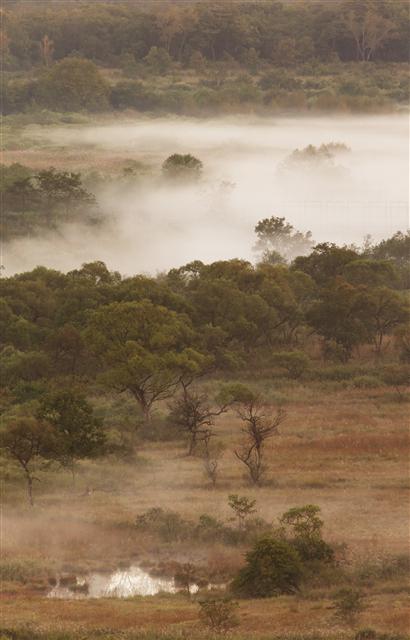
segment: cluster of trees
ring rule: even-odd
[[[77,56],[70,56],[39,70],[28,79],[12,73],[6,75],[2,90],[1,110],[5,115],[32,110],[46,109],[59,112],[98,111],[130,109],[146,112],[158,111],[193,115],[256,109],[262,113],[280,109],[307,110],[377,111],[408,102],[409,92],[406,70],[399,65],[379,65],[367,69],[364,77],[361,65],[337,63],[301,65],[296,69],[273,67],[267,62],[260,66],[258,74],[234,61],[219,62],[209,65],[198,78],[187,72],[180,78],[175,76],[176,71],[168,68],[169,82],[156,81],[155,67],[125,65],[121,68],[123,76],[107,78],[94,62]]]
[[[78,3],[74,6],[50,2],[27,3],[9,2],[3,10],[3,30],[1,43],[5,64],[10,68],[28,68],[34,65],[52,66],[53,61],[77,54],[106,65],[119,66],[125,57],[128,65],[143,61],[159,74],[176,62],[198,69],[208,62],[233,58],[252,69],[262,60],[282,66],[317,60],[330,61],[335,59],[365,61],[374,60],[407,61],[409,32],[408,8],[405,0],[336,0],[330,3],[303,1],[292,3],[273,0],[269,2],[235,3],[208,2],[150,3],[145,6],[125,0],[121,2]]]
[[[0,188],[2,203],[2,231],[3,239],[7,240],[18,235],[31,235],[40,227],[54,228],[65,222],[81,221],[91,224],[96,223],[99,219],[99,212],[95,196],[87,190],[83,184],[80,173],[59,171],[53,168],[41,170],[34,174],[29,168],[18,163],[10,165],[1,165]]]
[[[256,227],[263,259],[255,265],[239,259],[204,264],[198,260],[154,278],[140,275],[124,278],[97,261],[65,274],[42,267],[1,280],[0,321],[2,379],[6,382],[1,407],[10,430],[6,446],[23,468],[29,482],[29,459],[54,460],[73,469],[76,458],[99,452],[102,441],[86,396],[102,389],[114,394],[125,394],[135,402],[135,424],[142,418],[149,431],[155,407],[169,403],[169,421],[187,436],[190,455],[201,449],[207,475],[215,485],[220,454],[215,438],[214,421],[229,408],[236,411],[242,425],[242,437],[234,452],[255,485],[263,478],[266,441],[274,435],[285,417],[281,410],[273,411],[258,394],[239,384],[224,384],[213,399],[200,392],[198,381],[213,372],[231,377],[263,368],[267,374],[299,379],[314,374],[313,359],[319,343],[324,359],[347,363],[361,346],[371,345],[382,380],[396,386],[407,383],[410,357],[409,306],[406,291],[409,287],[409,234],[398,233],[377,245],[366,244],[365,249],[323,243],[310,248],[311,236],[304,236],[307,254],[288,260],[278,252],[291,249],[293,242],[300,249],[301,236],[282,217],[262,220]],[[388,347],[402,362],[385,366],[381,360]]]

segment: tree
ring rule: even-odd
[[[247,468],[251,482],[256,485],[260,484],[264,470],[263,463],[265,443],[270,438],[277,434],[279,425],[285,420],[286,414],[281,408],[274,413],[267,407],[260,396],[245,388],[234,391],[236,402],[236,412],[238,416],[244,424],[242,431],[244,435],[244,440],[241,446],[234,451],[235,455]]]
[[[94,416],[93,410],[84,395],[73,390],[52,392],[41,401],[37,414],[38,419],[45,421],[52,425],[58,435],[58,446],[53,454],[55,459],[59,461],[63,466],[70,468],[74,482],[75,474],[75,464],[78,459],[93,458],[103,453],[106,439],[102,420]]]
[[[49,35],[44,35],[40,42],[41,55],[46,66],[49,67],[52,63],[54,51],[54,42],[47,36]]]
[[[92,314],[87,334],[92,351],[98,356],[103,367],[100,379],[103,383],[121,393],[126,392],[130,393],[138,403],[147,423],[150,419],[154,404],[171,397],[184,376],[190,377],[200,371],[207,359],[203,354],[193,348],[195,341],[195,334],[187,317],[170,310],[163,306],[154,304],[147,299],[140,302],[116,302],[101,307]]]
[[[332,561],[334,557],[334,553],[331,547],[323,540],[322,536],[323,522],[319,516],[321,508],[316,505],[304,505],[306,506],[292,508],[283,514],[280,520],[281,525],[290,530],[290,542],[295,547],[303,561],[318,560],[328,562]]]
[[[183,563],[180,567],[174,576],[175,583],[186,592],[187,596],[190,597],[192,589],[201,581],[198,571],[197,567],[191,563]]]
[[[154,46],[150,48],[149,53],[145,56],[144,60],[151,68],[155,72],[159,74],[163,74],[167,72],[171,65],[172,61],[167,50],[161,47]]]
[[[171,406],[171,410],[169,418],[173,423],[186,433],[189,440],[188,453],[189,457],[195,454],[197,446],[200,441],[205,442],[209,454],[209,439],[213,434],[212,430],[215,423],[215,419],[227,411],[229,407],[229,402],[221,402],[217,408],[213,409],[209,406],[206,394],[199,394],[194,391],[182,380],[181,384],[182,388],[182,393],[176,398]]]
[[[410,316],[408,303],[400,294],[386,287],[379,287],[371,289],[364,295],[363,304],[365,311],[365,322],[369,338],[373,344],[377,358],[381,355],[385,336],[390,333],[398,326],[408,320]]]
[[[339,347],[341,360],[346,363],[351,357],[353,348],[365,342],[368,337],[368,330],[366,324],[368,320],[363,287],[355,287],[341,278],[336,278],[332,284],[321,290],[319,299],[313,303],[307,313],[308,321],[318,334],[324,337],[327,342],[334,341]]]
[[[255,232],[258,238],[254,248],[261,256],[262,262],[278,262],[277,254],[288,260],[306,252],[311,248],[313,244],[310,231],[303,233],[295,230],[293,226],[286,222],[285,218],[272,216],[259,221],[255,228]]]
[[[210,431],[204,435],[203,442],[202,456],[204,468],[206,475],[210,480],[214,489],[215,489],[219,473],[219,466],[220,458],[222,457],[224,449],[223,443],[219,442],[214,442],[213,435]]]
[[[209,628],[212,632],[224,634],[228,632],[239,624],[236,614],[238,603],[229,598],[208,598],[205,600],[199,601],[200,611],[200,618],[204,625]]]
[[[256,512],[255,506],[256,502],[256,499],[251,499],[245,496],[240,496],[236,494],[231,494],[228,499],[228,503],[233,511],[238,522],[238,528],[242,530],[245,528],[246,519],[251,515]]]
[[[356,46],[357,59],[361,61],[368,61],[372,59],[376,51],[381,48],[390,40],[394,37],[396,29],[394,22],[377,13],[377,8],[370,7],[369,10],[363,10],[361,5],[354,4],[355,8],[347,13],[344,23],[345,27],[353,38]]]
[[[51,217],[59,208],[63,208],[66,214],[72,213],[82,207],[89,207],[95,205],[96,201],[94,196],[83,187],[80,173],[69,172],[65,171],[57,171],[54,167],[38,172],[35,176],[36,190],[43,207],[47,213],[48,220],[51,221]]]
[[[34,506],[33,489],[33,482],[38,479],[34,473],[44,467],[53,455],[57,439],[56,434],[52,427],[48,424],[31,417],[21,417],[9,422],[1,435],[1,445],[8,455],[16,461],[20,466],[24,474],[26,480],[28,500],[31,506]]]
[[[283,594],[291,594],[297,591],[302,578],[302,566],[298,554],[287,542],[267,536],[259,540],[246,556],[246,564],[239,572],[233,581],[232,586],[233,591],[242,597],[266,598]]]
[[[37,90],[38,100],[49,109],[64,111],[79,111],[83,109],[91,111],[101,111],[108,107],[109,86],[102,77],[97,67],[91,61],[74,57],[63,59],[52,67],[39,81]]]
[[[299,256],[292,262],[292,269],[304,272],[313,278],[316,283],[320,285],[326,285],[332,283],[337,276],[344,276],[346,268],[348,264],[359,259],[359,254],[355,249],[344,246],[340,247],[332,243],[320,243],[314,247],[312,252],[307,256]]]
[[[183,180],[187,180],[198,179],[202,173],[203,165],[201,161],[190,154],[180,155],[182,154],[173,154],[164,161],[162,168],[163,175],[169,178]]]

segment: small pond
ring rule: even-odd
[[[140,567],[134,565],[126,569],[120,569],[110,573],[94,572],[84,575],[67,578],[61,577],[57,579],[55,584],[47,594],[47,598],[74,599],[101,598],[107,597],[118,598],[124,598],[136,596],[152,596],[161,592],[174,594],[181,590],[175,583],[175,579],[155,576],[151,575]],[[198,593],[199,587],[193,583],[190,587],[190,594]],[[223,589],[225,585],[215,585],[209,584],[207,589]]]

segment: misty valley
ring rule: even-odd
[[[403,0],[80,0],[2,0],[0,42],[2,68],[0,197],[2,245],[0,279],[0,440],[2,512],[0,562],[1,640],[409,640],[409,496],[410,308],[408,3]]]
[[[7,151],[18,178],[18,165],[29,166],[31,174],[54,167],[58,171],[80,171],[82,182],[97,200],[88,222],[84,212],[68,211],[66,204],[48,227],[37,228],[34,216],[27,216],[27,226],[18,228],[16,222],[22,216],[12,192],[9,214],[6,196],[3,226],[10,241],[4,246],[5,274],[32,268],[39,264],[66,270],[90,260],[103,260],[109,267],[130,275],[138,271],[154,273],[197,259],[208,261],[237,257],[253,260],[252,243],[253,228],[259,219],[272,214],[282,215],[300,230],[311,230],[316,242],[361,243],[368,234],[378,241],[406,228],[408,216],[408,183],[406,174],[408,118],[404,115],[317,118],[297,117],[267,119],[239,117],[197,121],[176,118],[103,121],[100,125],[32,126],[20,128],[17,144],[30,148]],[[190,153],[204,164],[201,179],[195,182],[168,181],[161,172],[162,163],[173,153]],[[321,145],[341,144],[327,157],[313,154]],[[312,157],[296,158],[291,154],[314,147]]]

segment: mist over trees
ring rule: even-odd
[[[236,259],[205,264],[197,261],[154,278],[140,275],[124,278],[98,261],[65,274],[42,267],[1,280],[1,370],[7,391],[3,401],[6,427],[5,448],[21,467],[27,480],[30,502],[37,463],[52,461],[75,472],[76,461],[116,451],[86,396],[98,390],[134,399],[133,421],[137,428],[142,419],[147,435],[155,433],[155,408],[168,402],[168,426],[186,437],[188,454],[200,456],[213,487],[217,480],[220,451],[215,423],[228,410],[235,412],[244,426],[232,453],[246,469],[250,482],[257,486],[264,480],[265,442],[277,433],[279,425],[286,424],[284,409],[268,406],[260,394],[240,384],[224,385],[212,397],[200,390],[199,381],[218,375],[233,380],[246,372],[260,369],[295,380],[321,379],[320,357],[327,363],[349,363],[364,348],[372,355],[380,382],[399,389],[409,381],[408,323],[410,312],[406,289],[408,285],[408,261],[403,261],[403,248],[408,245],[408,235],[399,233],[379,244],[356,248],[324,243],[314,246],[308,255],[296,257],[292,262],[263,260],[256,265]],[[257,225],[258,235],[274,221],[289,243],[297,235],[283,218],[272,218]]]

